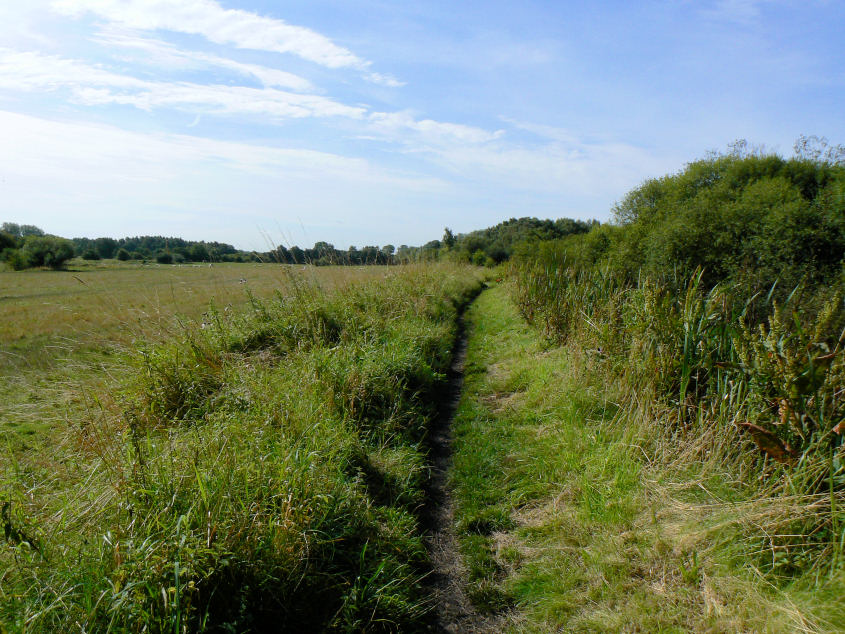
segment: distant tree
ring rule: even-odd
[[[121,248],[117,251],[116,258],[120,261],[127,261],[131,259],[131,255],[125,248]]]
[[[9,233],[18,238],[22,238],[30,236],[44,236],[45,232],[36,226],[32,225],[21,225],[16,223],[4,222],[0,227],[0,231]]]
[[[73,244],[70,240],[49,236],[38,236],[30,234],[26,239],[21,250],[23,256],[25,256],[30,266],[44,266],[56,269],[60,268],[74,256]]]
[[[18,246],[18,242],[16,236],[9,232],[5,231],[0,231],[0,251],[7,249],[13,249]]]
[[[451,249],[455,246],[456,240],[455,236],[450,228],[446,227],[444,231],[442,242],[447,249]]]
[[[156,261],[161,264],[172,264],[174,260],[173,254],[168,251],[160,251],[156,256]]]
[[[364,246],[361,250],[361,262],[365,264],[376,264],[379,259],[379,251],[378,247],[374,246]]]
[[[391,244],[387,244],[382,247],[381,250],[382,253],[389,258],[393,256],[395,252],[395,246]]]
[[[30,267],[31,265],[26,255],[23,251],[23,249],[8,249],[4,251],[6,263],[14,270],[22,270]]]
[[[94,248],[100,258],[107,259],[113,258],[118,248],[118,242],[114,239],[106,237],[96,238],[94,242]]]
[[[295,264],[303,264],[306,262],[304,250],[299,247],[295,245],[289,249],[290,254],[291,262]]]
[[[194,243],[188,250],[188,259],[195,262],[203,262],[211,260],[207,247],[201,243]]]
[[[81,257],[86,260],[93,261],[102,259],[99,253],[93,249],[88,249],[83,253]]]

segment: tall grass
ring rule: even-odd
[[[460,267],[428,266],[387,273],[382,280],[348,286],[341,293],[324,292],[299,280],[271,301],[253,297],[245,314],[211,307],[197,323],[185,323],[179,339],[140,346],[128,360],[137,371],[117,389],[97,397],[89,418],[67,438],[75,462],[72,485],[57,486],[10,466],[0,470],[0,500],[6,541],[0,550],[0,621],[9,631],[104,630],[165,632],[273,630],[412,631],[426,627],[427,598],[421,583],[427,564],[417,520],[428,470],[421,442],[444,382],[453,343],[458,310],[481,285],[478,276]]]
[[[623,424],[635,428],[636,451],[645,451],[651,460],[712,466],[729,471],[748,492],[747,505],[730,507],[727,523],[742,527],[746,555],[774,578],[792,578],[802,573],[826,577],[841,572],[845,542],[845,455],[842,448],[845,431],[845,310],[841,289],[817,291],[811,303],[799,287],[779,305],[771,294],[746,297],[726,284],[704,289],[700,269],[687,278],[657,280],[642,275],[634,284],[602,268],[577,268],[564,261],[525,259],[513,266],[513,295],[523,315],[557,342],[567,342],[591,355],[611,380],[621,382],[628,396],[621,405]]]

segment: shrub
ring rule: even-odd
[[[174,257],[172,253],[166,251],[162,251],[157,254],[155,260],[160,264],[172,264],[174,260]]]
[[[131,259],[130,253],[126,249],[122,248],[117,251],[116,258],[120,261],[127,261]]]
[[[29,260],[22,249],[6,249],[3,253],[3,258],[13,270],[22,270],[30,267],[31,265]]]
[[[50,236],[30,236],[25,239],[24,245],[21,250],[29,263],[29,266],[43,266],[58,269],[74,256],[74,250],[72,241],[61,238]]]

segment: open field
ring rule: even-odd
[[[90,263],[79,260],[72,263],[67,271],[30,270],[22,272],[0,270],[0,367],[6,368],[24,363],[36,363],[39,358],[52,356],[44,344],[78,348],[110,342],[127,342],[137,336],[148,337],[172,332],[175,315],[191,319],[199,317],[213,301],[218,308],[243,306],[247,299],[247,290],[260,299],[283,291],[295,277],[330,289],[348,282],[384,275],[385,267],[301,267],[260,264],[171,265],[107,262]]]
[[[205,323],[185,326],[176,338],[136,343],[138,353],[117,357],[128,369],[107,379],[87,381],[79,413],[43,452],[6,452],[0,464],[0,499],[5,542],[0,552],[0,621],[8,631],[55,631],[77,626],[87,631],[266,631],[269,627],[302,631],[425,631],[431,606],[423,584],[427,559],[418,522],[426,474],[423,438],[445,383],[460,308],[479,290],[482,272],[464,267],[433,266],[384,270],[330,292],[293,281],[287,293],[251,303],[249,311],[218,312]]]
[[[0,271],[0,432],[6,433],[8,443],[37,449],[53,440],[52,431],[61,430],[81,416],[86,404],[83,395],[103,390],[103,382],[115,379],[127,369],[120,356],[133,346],[177,337],[213,305],[222,312],[245,311],[251,294],[260,300],[291,291],[291,285],[306,284],[329,290],[358,281],[384,277],[387,267],[296,267],[267,264],[228,264],[176,266],[109,261],[93,263],[77,260],[65,271],[34,270],[20,272]]]

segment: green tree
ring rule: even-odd
[[[21,225],[16,223],[4,222],[0,227],[0,231],[6,232],[11,234],[17,238],[22,238],[30,236],[44,236],[45,232],[37,226],[31,225]]]
[[[100,257],[100,258],[107,259],[113,258],[118,246],[117,240],[106,237],[96,238],[94,242],[94,249]]]
[[[22,248],[22,255],[25,256],[30,266],[43,266],[58,269],[74,256],[73,243],[69,240],[51,236],[41,236],[29,235]]]
[[[188,259],[195,262],[202,262],[209,261],[210,259],[209,251],[205,245],[201,243],[194,243],[188,250]]]
[[[127,261],[131,259],[130,253],[126,249],[122,248],[117,251],[116,258],[120,261]]]

